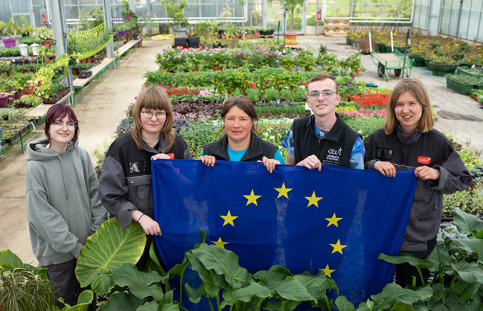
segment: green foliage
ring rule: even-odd
[[[408,253],[403,253],[398,256],[389,256],[382,254],[378,257],[388,262],[397,264],[406,262],[417,268],[421,275],[421,268],[428,268],[433,276],[427,280],[422,280],[423,286],[413,293],[407,288],[405,294],[393,284],[387,285],[382,293],[371,297],[374,300],[367,303],[372,308],[363,310],[375,310],[379,307],[388,307],[395,306],[395,301],[389,298],[394,297],[399,297],[398,304],[410,306],[417,310],[480,310],[483,306],[482,302],[483,294],[482,286],[483,282],[483,268],[482,264],[483,254],[483,222],[479,217],[467,214],[458,209],[454,209],[454,224],[462,237],[443,236],[438,238],[437,244],[433,251],[424,259],[419,259]],[[424,300],[411,299],[416,292],[422,295],[416,298]],[[394,288],[399,294],[395,295]]]
[[[129,263],[135,264],[142,255],[146,241],[146,236],[141,226],[136,222],[132,222],[128,228],[123,228],[115,218],[111,219],[103,223],[96,233],[88,238],[82,250],[75,270],[76,276],[82,287],[91,286],[93,291],[101,295],[106,295],[115,283],[111,271],[121,268],[122,264]]]
[[[167,16],[173,20],[169,25],[171,27],[175,26],[176,27],[185,27],[189,25],[188,20],[184,15],[194,6],[190,4],[188,0],[160,0],[160,2],[163,6],[166,12]]]
[[[40,26],[42,27],[34,27],[32,30],[31,35],[35,40],[35,42],[40,43],[45,40],[53,40],[53,31],[50,29],[44,26]]]
[[[47,269],[43,268],[39,268],[23,263],[20,258],[8,249],[0,252],[0,306],[5,310],[17,311],[26,310],[38,311],[49,310],[55,310],[54,300],[51,292],[50,283],[47,277]]]
[[[194,159],[198,158],[201,154],[202,151],[205,144],[215,141],[221,138],[223,134],[220,131],[220,127],[221,125],[217,122],[214,121],[210,122],[195,122],[191,124],[182,128],[179,133],[186,141]]]

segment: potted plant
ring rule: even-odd
[[[285,33],[285,38],[289,40],[296,40],[296,38],[297,34],[293,32],[294,20],[294,14],[296,10],[301,9],[303,5],[305,0],[283,0],[282,2],[285,10],[289,12],[290,18],[290,33]]]
[[[55,44],[53,36],[53,31],[50,29],[44,26],[40,27],[34,27],[32,30],[31,34],[34,38],[36,42],[40,43],[47,48]]]
[[[160,0],[161,4],[163,5],[166,12],[167,17],[171,18],[172,22],[168,24],[171,28],[172,26],[176,37],[186,37],[187,26],[189,25],[188,20],[185,15],[193,6],[188,4],[188,0],[179,0],[181,1],[173,0]]]
[[[2,33],[7,35],[7,37],[6,38],[2,38],[3,43],[4,41],[5,48],[9,48],[17,46],[16,45],[16,36],[17,34],[20,30],[19,26],[17,25],[13,16],[12,15],[6,25],[4,22],[0,21],[0,29]]]

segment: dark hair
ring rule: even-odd
[[[75,144],[78,138],[79,131],[78,120],[72,108],[66,105],[62,104],[56,104],[51,106],[47,112],[45,119],[44,131],[46,136],[51,144],[51,137],[49,132],[50,126],[58,120],[62,119],[66,116],[68,116],[71,122],[76,123],[75,132],[72,140],[75,146]]]
[[[174,131],[172,128],[174,116],[173,115],[172,106],[168,95],[161,87],[157,86],[153,87],[151,86],[143,89],[138,96],[133,111],[133,116],[134,126],[131,132],[131,136],[140,150],[142,150],[141,142],[138,135],[142,132],[141,109],[165,110],[166,114],[165,124],[161,130],[161,132],[165,137],[167,144],[166,152],[170,150],[174,143],[175,137]]]
[[[221,112],[221,117],[223,121],[226,115],[229,111],[229,110],[235,106],[245,112],[251,119],[254,124],[251,129],[252,132],[256,134],[258,133],[258,129],[256,123],[258,120],[258,116],[253,103],[248,97],[242,95],[238,96],[233,96],[227,99],[222,107]],[[223,127],[222,131],[225,128]]]
[[[336,93],[338,93],[338,85],[335,79],[335,78],[330,75],[326,74],[318,74],[314,76],[308,81],[307,88],[308,90],[308,85],[314,82],[318,81],[322,81],[328,79],[332,80],[334,82],[336,89]]]
[[[422,82],[416,79],[405,78],[396,85],[391,93],[386,114],[386,118],[384,126],[385,133],[389,135],[395,131],[399,122],[395,115],[395,108],[397,101],[402,93],[409,92],[417,101],[422,107],[422,114],[418,124],[419,131],[423,133],[430,131],[434,128],[434,120],[432,116],[432,110],[428,93]]]

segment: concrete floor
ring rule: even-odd
[[[169,41],[157,41],[145,39],[142,47],[130,53],[129,58],[122,59],[120,68],[107,70],[104,75],[104,81],[97,80],[84,89],[84,100],[77,96],[75,111],[80,123],[80,145],[87,150],[95,163],[94,150],[105,141],[113,137],[115,128],[121,119],[125,117],[125,111],[140,91],[143,82],[142,74],[147,71],[156,69],[155,56],[163,47],[173,44]],[[10,249],[26,263],[38,264],[31,251],[25,202],[24,178],[26,159],[26,153],[22,154],[19,143],[4,156],[0,156],[0,250]],[[433,78],[430,72],[424,69],[413,70],[412,77],[422,80],[427,87],[433,104],[438,114],[437,129],[452,133],[463,142],[471,140],[470,149],[483,150],[483,111],[474,100],[448,89],[440,80]],[[305,36],[297,38],[301,44],[316,49],[322,44],[328,47],[328,52],[344,56],[357,51],[345,44],[345,37]],[[357,78],[368,82],[372,82],[381,87],[394,87],[399,80],[394,78],[387,82],[377,76],[376,67],[372,62],[370,56],[362,56],[363,65],[368,69]],[[42,131],[28,135],[24,141],[25,145],[32,140],[43,135]]]

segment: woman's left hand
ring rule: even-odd
[[[160,153],[159,154],[153,155],[151,158],[151,160],[164,159],[170,159],[170,156],[166,154]]]
[[[440,176],[440,170],[428,167],[429,166],[422,166],[415,168],[414,172],[415,176],[423,180],[438,180]]]
[[[268,158],[264,156],[261,161],[265,166],[270,173],[272,173],[275,168],[276,165],[280,165],[281,164],[280,161],[273,159],[268,159]]]

